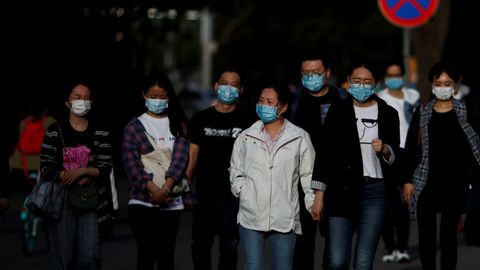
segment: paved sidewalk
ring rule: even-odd
[[[48,269],[48,254],[42,231],[40,235],[37,253],[30,257],[26,257],[22,254],[19,235],[21,225],[18,220],[20,205],[20,196],[16,195],[12,197],[12,207],[5,216],[5,221],[0,221],[0,270],[21,270]],[[121,208],[119,221],[115,224],[115,235],[103,244],[102,251],[102,270],[135,270],[136,252],[135,242],[131,234],[126,215],[126,179],[119,179],[118,187],[120,196]],[[191,211],[185,211],[182,216],[177,242],[176,255],[176,270],[189,270],[193,269],[190,250],[191,238],[191,225],[192,215]],[[379,270],[421,270],[420,264],[417,253],[417,234],[415,221],[412,221],[410,246],[413,259],[411,262],[402,264],[392,263],[382,263],[381,258],[383,254],[383,243],[381,242],[377,251],[374,269]],[[463,235],[459,235],[458,261],[457,270],[471,270],[480,269],[480,248],[467,246],[463,243]],[[317,236],[316,265],[315,269],[321,269],[321,260],[324,240]],[[212,250],[213,263],[214,265],[212,269],[216,269],[216,263],[218,256],[218,247],[216,243]],[[239,270],[242,265],[240,253]]]

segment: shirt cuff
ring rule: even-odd
[[[389,165],[393,164],[393,163],[395,160],[395,155],[391,147],[387,144],[384,144],[388,147],[390,154],[390,156],[388,160],[382,155],[383,160]]]
[[[320,181],[316,180],[312,180],[311,183],[310,188],[316,190],[325,191],[327,187],[327,184],[324,183]]]

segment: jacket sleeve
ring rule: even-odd
[[[94,167],[98,168],[100,172],[99,179],[110,180],[110,175],[112,168],[112,152],[111,137],[109,131],[103,130],[96,130],[94,135],[95,140],[94,145],[96,145],[96,151],[95,155],[96,155]]]
[[[391,159],[387,160],[383,157],[382,159],[386,164],[391,165],[395,162],[396,162],[397,156],[396,156],[399,151],[400,141],[400,125],[399,121],[398,112],[392,107],[388,107],[389,109],[389,119],[388,121],[390,125],[389,130],[390,136],[386,142],[385,142],[391,153],[390,158]],[[384,138],[379,138],[382,139]]]
[[[235,141],[232,152],[229,171],[230,173],[231,191],[234,196],[238,198],[240,195],[241,190],[246,180],[245,173],[245,162],[246,150],[244,140],[244,136],[240,135]]]
[[[141,190],[145,190],[147,183],[153,179],[153,175],[145,172],[143,164],[141,160],[141,154],[139,148],[139,144],[141,143],[140,132],[141,132],[131,121],[126,127],[124,131],[124,136],[122,144],[122,158],[125,171],[132,184],[136,186]]]
[[[420,113],[421,109],[419,107],[415,112],[410,123],[408,131],[404,150],[402,150],[402,159],[401,166],[398,170],[401,182],[406,183],[412,183],[412,179],[414,171],[419,163],[421,155],[421,145],[420,122]]]
[[[315,157],[313,172],[311,184],[311,189],[325,191],[328,185],[329,177],[329,169],[332,168],[328,165],[331,161],[332,156],[329,153],[333,153],[332,147],[334,146],[332,142],[336,141],[335,131],[338,129],[337,124],[343,120],[338,119],[339,112],[338,104],[332,104],[328,112],[324,122],[323,129],[325,133],[324,138],[320,143],[320,149],[322,149],[322,154]]]
[[[165,175],[171,177],[177,181],[181,180],[184,175],[186,169],[188,164],[189,144],[189,140],[186,138],[181,136],[177,136],[174,143],[171,162],[169,167]]]
[[[56,123],[49,126],[45,134],[42,144],[39,163],[40,171],[40,176],[43,181],[54,181],[58,180],[58,176],[63,169],[63,156],[62,151],[63,147],[59,135],[59,124]]]
[[[313,204],[314,198],[314,193],[312,188],[311,190],[311,184],[314,165],[315,155],[315,151],[313,146],[311,142],[310,136],[305,132],[305,136],[302,138],[299,169],[301,185],[303,190],[305,194],[304,202],[307,210],[310,211]]]

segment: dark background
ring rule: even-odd
[[[1,3],[2,23],[2,68],[4,72],[2,88],[2,113],[13,126],[32,103],[46,103],[54,116],[61,114],[64,108],[62,100],[62,86],[69,77],[86,74],[95,77],[98,82],[95,105],[96,117],[105,119],[114,132],[116,143],[120,141],[123,127],[130,118],[141,113],[143,109],[141,96],[134,85],[137,79],[153,68],[163,69],[168,73],[177,75],[171,77],[179,92],[196,93],[187,87],[195,72],[199,70],[200,56],[198,41],[198,25],[173,20],[151,21],[145,15],[148,8],[154,6],[160,10],[177,9],[179,17],[188,9],[200,9],[208,4],[214,15],[214,37],[217,42],[217,50],[213,57],[213,80],[224,66],[233,65],[240,68],[247,91],[252,97],[257,90],[258,84],[264,77],[272,77],[280,80],[298,83],[299,68],[298,55],[303,51],[313,49],[321,50],[332,58],[334,81],[343,78],[349,63],[355,58],[364,58],[381,63],[393,57],[400,57],[402,50],[402,29],[392,25],[382,16],[377,6],[377,1],[313,1],[297,0],[288,4],[276,2],[234,0],[230,1],[126,1],[85,1],[72,0],[68,1],[21,1]],[[474,92],[478,91],[478,42],[475,42],[479,24],[473,1],[452,1],[450,20],[447,39],[444,45],[444,59],[454,60],[463,67],[464,81]],[[165,67],[161,54],[169,32],[175,33],[176,41],[173,45],[175,64]],[[121,18],[111,12],[111,7],[122,7],[126,10]],[[121,41],[116,41],[115,37],[119,32],[123,34]],[[204,89],[198,96],[212,93]]]

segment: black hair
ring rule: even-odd
[[[375,81],[374,87],[375,87],[380,78],[378,70],[378,68],[374,63],[367,61],[358,61],[353,64],[352,64],[348,70],[348,71],[347,75],[350,77],[355,69],[363,67],[371,72]]]
[[[402,59],[395,58],[387,61],[384,70],[384,78],[386,75],[387,69],[392,66],[399,66],[401,71],[401,74],[404,75],[406,71],[405,66],[402,60]]]
[[[304,61],[308,61],[321,60],[322,63],[325,69],[331,69],[331,59],[325,54],[321,52],[321,49],[310,49],[312,50],[307,50],[303,52],[300,56],[300,57],[299,61],[301,65]]]
[[[72,78],[65,82],[65,84],[63,88],[63,101],[68,101],[70,97],[70,95],[75,87],[79,85],[83,85],[87,87],[90,91],[91,100],[92,100],[96,99],[94,98],[96,91],[96,86],[93,79],[88,78],[84,77],[75,77],[77,78]]]
[[[168,107],[165,111],[165,113],[169,119],[171,133],[176,136],[188,137],[184,130],[187,126],[188,122],[183,109],[181,106],[179,99],[170,80],[165,73],[156,71],[154,71],[143,78],[140,84],[140,88],[143,93],[146,94],[149,88],[156,85],[166,90],[169,99],[168,103]]]
[[[280,104],[284,105],[288,105],[287,109],[284,113],[283,115],[286,119],[288,115],[289,117],[290,109],[291,95],[292,95],[287,83],[282,82],[278,82],[271,80],[273,81],[265,81],[263,82],[258,95],[259,98],[261,94],[264,89],[268,88],[272,88],[276,93]]]
[[[242,70],[238,67],[230,65],[229,66],[225,66],[221,69],[219,71],[216,75],[215,80],[215,82],[219,82],[218,81],[222,75],[226,72],[233,72],[238,74],[240,78],[240,85],[243,85],[242,78]]]
[[[461,72],[459,68],[451,63],[443,62],[436,62],[431,68],[428,75],[428,78],[431,84],[437,78],[444,72],[456,83],[460,82],[461,76]]]
[[[67,122],[69,117],[69,110],[63,103],[68,102],[71,94],[74,88],[80,85],[82,85],[88,88],[90,92],[90,98],[93,102],[95,99],[97,86],[93,78],[86,76],[81,75],[69,77],[62,82],[63,86],[62,89],[63,93],[62,97],[62,110],[60,114],[55,117],[61,122]],[[85,117],[89,119],[93,119],[97,117],[95,110],[95,106],[92,106],[92,108],[88,114]]]

